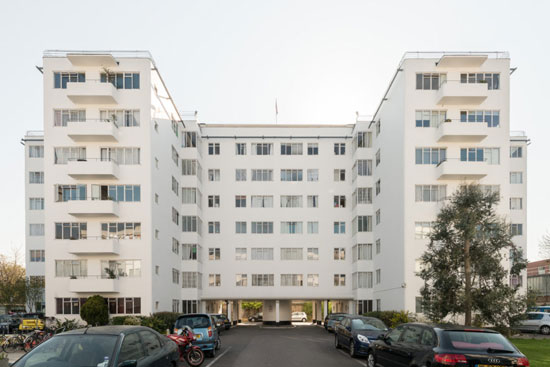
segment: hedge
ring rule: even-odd
[[[396,327],[398,325],[403,323],[407,323],[413,321],[410,316],[408,312],[404,311],[374,311],[363,314],[364,316],[373,317],[380,319],[387,327],[392,328]]]

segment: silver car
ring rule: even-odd
[[[517,328],[518,330],[523,331],[539,332],[545,335],[550,335],[550,313],[540,312],[528,312],[527,315],[527,319],[523,320]]]
[[[305,322],[307,319],[307,314],[304,312],[293,312],[291,317],[293,322]]]

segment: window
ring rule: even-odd
[[[353,274],[353,283],[352,288],[357,289],[357,288],[362,289],[366,289],[373,288],[373,273],[371,272],[358,272]]]
[[[252,169],[252,181],[273,181],[273,170],[269,169]]]
[[[56,277],[69,277],[78,276],[87,277],[87,260],[55,260],[55,267]]]
[[[357,148],[368,148],[372,147],[372,133],[363,131],[364,132],[358,132],[355,139],[356,143],[354,141],[354,146],[355,144]]]
[[[511,146],[510,149],[510,157],[513,158],[522,158],[522,147],[520,146]]]
[[[480,185],[479,184],[480,188],[485,195],[490,194],[496,193],[500,195],[500,186],[498,185]]]
[[[177,313],[179,313],[180,304],[179,301],[180,300],[174,299],[172,301],[172,312]],[[124,341],[123,343],[126,342],[126,337]],[[127,360],[126,358],[124,359],[120,359],[123,360]],[[179,273],[178,274],[179,276]]]
[[[160,231],[157,229],[155,229],[155,239],[156,239],[158,240],[160,236]]]
[[[464,73],[460,75],[460,81],[462,84],[466,83],[470,84],[475,83],[480,83],[487,84],[488,90],[496,90],[500,89],[500,73]]]
[[[303,249],[301,248],[281,248],[280,257],[281,255],[281,260],[303,260]]]
[[[523,177],[522,172],[510,172],[510,184],[522,184],[523,182]]]
[[[140,164],[140,148],[135,148],[130,147],[126,148],[101,148],[100,153],[101,161],[113,161],[119,165],[136,165]]]
[[[521,210],[523,209],[522,202],[522,198],[517,198],[517,197],[515,198],[510,198],[510,209],[513,210]]]
[[[317,248],[307,248],[307,260],[315,260],[313,261],[319,260],[319,249]]]
[[[178,166],[179,162],[179,155],[177,151],[174,147],[175,146],[171,146],[172,158],[173,162]]]
[[[176,121],[172,119],[171,122],[171,127],[173,131],[177,138],[178,134],[178,125],[177,121]]]
[[[419,222],[415,222],[415,239],[429,239],[430,234],[435,224],[435,222],[423,221]]]
[[[252,195],[251,198],[251,207],[254,208],[272,208],[273,206],[273,196],[256,195]]]
[[[421,297],[415,297],[415,313],[423,313],[422,300],[424,299]],[[431,343],[425,342],[429,345],[430,345],[434,342]],[[428,335],[426,331],[424,335]]]
[[[141,185],[101,185],[91,184],[91,200],[110,200],[120,202],[139,202],[141,199]],[[59,199],[65,200],[67,193],[69,189],[72,196],[73,192],[73,185],[59,185],[57,194]],[[76,189],[77,193],[77,200],[84,200],[86,195],[86,188],[84,184],[83,186],[77,185]],[[60,198],[62,194],[64,198]],[[78,199],[79,195],[81,199]]]
[[[281,143],[281,155],[302,155],[303,153],[303,144],[301,143]]]
[[[358,244],[353,246],[352,251],[353,262],[360,260],[372,260],[372,244]]]
[[[59,126],[66,127],[69,121],[74,122],[86,122],[86,110],[83,109],[79,110],[57,110],[57,108],[54,112],[54,126]]]
[[[44,147],[42,146],[29,146],[29,158],[43,158],[44,154]]]
[[[415,164],[430,164],[437,165],[442,162],[446,160],[446,148],[415,148]]]
[[[195,176],[195,175],[200,179],[201,179],[201,175],[202,169],[200,165],[196,160],[184,159],[182,161],[182,175],[188,175]]]
[[[184,131],[182,137],[182,147],[185,148],[196,148],[197,146],[197,133],[195,132],[188,131]]]
[[[352,233],[354,234],[358,232],[372,232],[372,216],[357,216],[353,219],[352,224]]]
[[[180,272],[178,270],[173,268],[172,271],[172,282],[175,284],[179,284]]]
[[[238,208],[245,208],[246,206],[246,196],[244,195],[239,195],[235,196],[235,207]]]
[[[307,277],[307,286],[310,287],[318,287],[319,285],[319,274],[308,274]]]
[[[221,257],[220,252],[220,248],[209,248],[208,251],[209,256],[209,260],[220,260]]]
[[[114,85],[118,89],[140,89],[140,73],[100,73],[100,82],[105,83],[110,83]]]
[[[378,149],[375,155],[375,166],[378,166],[379,165],[381,160],[381,156],[380,149]]]
[[[355,163],[353,168],[354,176],[358,175],[359,176],[371,176],[372,174],[372,160],[357,160]]]
[[[208,207],[212,208],[216,208],[220,207],[220,196],[218,195],[209,195],[208,198]]]
[[[376,241],[376,254],[380,254],[381,250],[381,241],[382,240],[378,239]]]
[[[337,155],[345,155],[346,145],[345,143],[334,143],[334,154]]]
[[[141,223],[137,222],[111,222],[107,223],[101,223],[101,239],[141,239]],[[66,231],[66,224],[62,223],[62,228],[58,228],[56,223],[56,237],[59,230]],[[82,232],[82,228],[80,231]]]
[[[303,171],[300,169],[281,169],[281,181],[302,181],[303,177]]]
[[[511,235],[514,236],[522,236],[523,234],[523,224],[517,224],[514,223],[510,224]]]
[[[198,255],[198,245],[196,244],[182,244],[182,260],[198,260],[199,256]]]
[[[236,248],[235,251],[235,260],[239,261],[243,261],[247,260],[247,248]]]
[[[220,153],[220,144],[218,143],[209,143],[208,146],[208,155],[219,155]]]
[[[44,208],[44,198],[29,198],[29,209],[32,210],[43,210]]]
[[[333,199],[334,207],[335,208],[345,208],[346,206],[346,196],[344,195],[335,195]]]
[[[179,255],[180,247],[179,241],[177,239],[173,238],[172,239],[172,252]]]
[[[212,221],[208,222],[208,233],[211,234],[219,234],[220,232],[220,222],[216,221]]]
[[[54,164],[67,164],[68,161],[86,161],[86,147],[54,147]]]
[[[416,73],[416,90],[438,90],[441,84],[446,83],[446,74],[432,73]]]
[[[246,181],[247,179],[247,170],[245,169],[236,169],[235,172],[235,180],[238,181]]]
[[[334,248],[333,251],[333,256],[334,260],[345,260],[345,248]]]
[[[236,274],[236,286],[241,287],[246,287],[247,285],[247,274]]]
[[[334,274],[334,286],[345,286],[346,275],[344,274]]]
[[[357,303],[357,314],[361,315],[368,312],[372,312],[373,310],[373,301],[371,300],[358,300]]]
[[[446,185],[415,185],[415,202],[439,202],[445,200],[446,196]]]
[[[197,204],[197,189],[195,188],[182,188],[182,203],[185,204]]]
[[[138,127],[140,124],[140,110],[100,110],[100,121],[105,122],[110,122],[114,123],[116,127],[122,126],[123,127]],[[85,109],[84,112],[84,120],[85,118]]]
[[[252,228],[251,233],[256,234],[272,234],[273,232],[273,222],[253,222],[255,221],[251,222],[251,226]]]
[[[246,234],[247,232],[247,222],[243,221],[237,221],[236,223],[235,221],[236,227],[236,232],[234,233],[241,234]]]
[[[345,234],[345,222],[334,222],[333,228],[334,232],[334,234]]]
[[[500,159],[499,158],[500,148],[461,148],[460,153],[460,161],[477,162],[486,162],[489,164],[499,164]]]
[[[307,199],[308,203],[308,208],[317,208],[318,206],[318,195],[308,195]]]
[[[172,207],[172,221],[177,225],[179,225],[179,213],[176,209]]]
[[[252,143],[252,155],[270,155],[272,154],[272,150],[273,144],[271,143]]]
[[[352,201],[357,204],[372,204],[372,188],[368,187],[358,187],[355,192],[354,190]]]
[[[302,222],[296,222],[293,221],[289,222],[281,222],[281,234],[302,234]]]
[[[380,179],[376,181],[375,185],[375,189],[376,195],[379,195],[381,191],[381,179]]]
[[[427,128],[432,127],[439,127],[440,124],[446,122],[446,111],[430,110],[417,110],[415,113],[415,127]]]
[[[375,124],[376,136],[380,136],[379,135],[381,131],[381,122],[379,119]]]
[[[303,286],[303,275],[301,274],[281,274],[281,286]]]
[[[252,286],[274,286],[274,274],[252,274]]]
[[[345,181],[345,169],[334,169],[334,181],[337,182],[341,182]]]
[[[280,200],[280,204],[281,208],[300,208],[303,206],[302,203],[302,196],[300,195],[296,196],[288,195],[281,195]]]
[[[56,314],[63,314],[80,315],[80,307],[86,302],[87,298],[55,298],[56,306]],[[116,313],[116,306],[115,311]]]
[[[75,72],[54,72],[54,88],[57,89],[61,88],[62,89],[67,89],[67,83],[85,83],[86,81],[85,77],[85,73]]]
[[[236,146],[236,155],[246,155],[246,143],[236,143],[235,148]]]
[[[220,287],[221,285],[221,275],[219,274],[209,274],[209,286],[212,287]]]
[[[192,313],[197,313],[199,310],[199,301],[195,300],[182,300],[182,312],[183,314]]]
[[[315,182],[319,181],[319,170],[317,169],[307,169],[307,180],[311,182]]]
[[[30,262],[45,262],[45,250],[30,250]]]
[[[379,208],[375,213],[375,223],[376,225],[380,224],[381,220],[381,211]]]
[[[172,175],[172,190],[178,197],[179,195],[179,183]]]
[[[220,170],[218,169],[209,169],[208,172],[208,181],[214,182],[215,181],[220,181]]]
[[[375,273],[375,284],[380,284],[381,282],[381,269],[377,269]]]
[[[254,260],[273,260],[273,248],[251,248],[251,259]]]
[[[185,232],[197,232],[198,228],[197,221],[197,217],[195,216],[182,216],[182,231]]]
[[[87,222],[67,222],[61,223],[57,222],[59,223],[55,223],[55,239],[73,240],[82,239],[87,239]]]
[[[308,143],[307,152],[308,155],[318,155],[319,151],[318,143]]]
[[[43,184],[44,182],[44,172],[29,172],[29,183],[32,184]]]
[[[315,222],[309,221],[307,223],[307,228],[308,234],[318,234],[319,228],[319,222]]]
[[[466,123],[474,123],[472,122],[487,123],[487,127],[498,127],[500,123],[500,112],[497,110],[470,110],[466,111],[460,111],[460,121]]]
[[[182,279],[182,288],[201,288],[201,277],[200,273],[196,272],[183,272],[181,273]]]

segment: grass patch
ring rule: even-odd
[[[550,339],[509,339],[522,353],[526,355],[530,362],[530,367],[545,367],[550,366]]]

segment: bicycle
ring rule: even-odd
[[[6,353],[13,353],[20,349],[24,350],[24,346],[25,336],[21,334],[17,334],[9,337],[2,343],[2,350]]]

